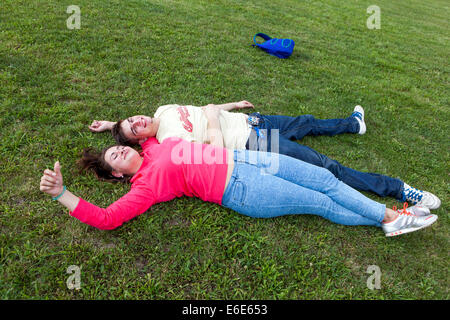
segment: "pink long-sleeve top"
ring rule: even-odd
[[[125,222],[145,212],[154,204],[171,200],[180,196],[198,197],[205,201],[221,204],[225,186],[228,166],[227,161],[227,150],[210,145],[188,142],[179,138],[168,138],[161,144],[154,138],[149,138],[142,146],[143,163],[136,174],[131,179],[132,186],[129,192],[106,208],[100,208],[80,198],[79,205],[69,214],[85,223],[100,229],[108,230],[116,228]]]

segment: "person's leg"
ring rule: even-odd
[[[264,121],[258,126],[262,129],[279,129],[279,134],[289,139],[301,140],[305,135],[314,135],[312,136],[323,135],[332,136],[344,133],[358,133],[360,126],[355,117],[351,116],[344,119],[318,119],[311,115],[303,115],[295,117],[276,115],[259,115]]]
[[[339,180],[329,171],[325,169],[284,155],[264,152],[246,151],[241,151],[236,153],[236,160],[251,164],[260,168],[260,175],[273,175],[294,184],[323,194],[330,198],[339,205],[353,212],[370,219],[381,223],[384,217],[386,206],[368,198]]]
[[[372,192],[381,197],[391,196],[400,201],[405,201],[403,193],[404,184],[402,180],[379,174],[362,172],[344,166],[337,161],[333,160],[311,148],[290,140],[282,136],[274,136],[274,132],[269,130],[263,131],[264,138],[257,137],[255,131],[252,130],[247,147],[248,149],[258,151],[268,151],[283,154],[326,169],[332,172],[334,176],[353,188],[362,191]]]
[[[320,192],[309,189],[275,176],[268,174],[261,174],[261,169],[256,166],[240,162],[235,162],[235,169],[222,199],[222,205],[235,211],[245,215],[257,218],[271,218],[284,215],[299,214],[314,214],[327,219],[335,223],[346,225],[364,225],[381,226],[380,221],[370,219],[341,206],[326,195]],[[382,204],[379,208],[372,207],[373,212],[373,216],[378,216],[382,210]],[[361,207],[365,204],[361,202]]]
[[[264,135],[264,138],[257,137],[255,130],[252,130],[245,149],[260,151],[270,151],[286,155],[327,169],[334,174],[334,176],[353,188],[362,191],[366,191],[374,193],[381,197],[385,197],[390,196],[402,202],[407,201],[414,204],[432,209],[438,209],[441,203],[440,199],[430,192],[420,190],[410,186],[399,179],[380,174],[363,172],[352,169],[342,165],[338,161],[333,160],[311,148],[290,140],[278,135],[274,139],[273,131],[261,130]]]

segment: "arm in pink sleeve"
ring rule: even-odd
[[[77,206],[73,212],[70,212],[70,215],[78,219],[82,222],[103,230],[110,230],[119,227],[125,222],[147,211],[156,201],[151,190],[142,185],[134,188],[118,200],[113,203],[105,209],[94,205],[80,198],[80,200]]]

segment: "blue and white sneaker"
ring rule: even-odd
[[[360,127],[359,130],[358,134],[362,135],[365,134],[366,130],[366,125],[364,121],[364,110],[360,105],[356,105],[358,106],[355,106],[354,110],[351,116],[355,118],[358,122]]]
[[[442,201],[438,197],[431,193],[426,191],[419,190],[404,183],[403,197],[407,201],[419,206],[426,207],[430,209],[436,209],[440,207]]]

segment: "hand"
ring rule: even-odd
[[[254,108],[254,105],[253,104],[249,102],[244,100],[244,101],[237,102],[235,106],[236,109],[249,108]]]
[[[93,132],[102,132],[107,130],[111,130],[114,123],[112,122],[106,121],[102,121],[94,120],[90,126],[89,125],[89,129]]]
[[[63,190],[63,180],[61,172],[61,167],[59,161],[57,161],[54,166],[54,171],[48,169],[44,170],[44,174],[41,179],[40,186],[41,191],[50,195],[54,197],[58,196]]]

